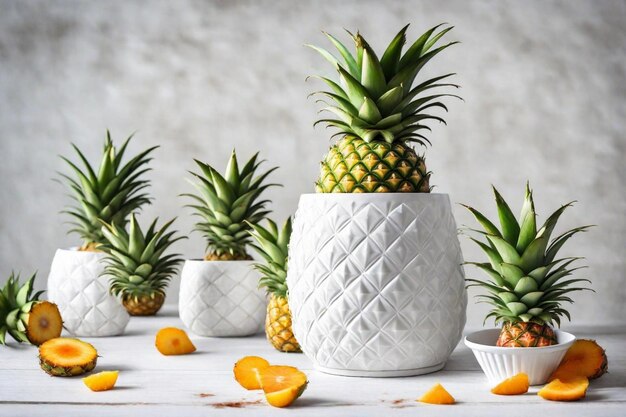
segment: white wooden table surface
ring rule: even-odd
[[[507,397],[493,395],[471,352],[461,342],[443,370],[433,374],[416,377],[386,379],[338,377],[315,372],[305,355],[279,353],[270,346],[263,336],[227,339],[191,337],[198,350],[192,355],[164,357],[154,348],[154,335],[159,328],[167,326],[183,327],[174,308],[165,308],[157,317],[132,319],[123,337],[101,338],[84,338],[96,347],[100,356],[96,370],[120,370],[117,387],[111,391],[95,393],[85,387],[80,378],[52,378],[39,369],[36,347],[11,343],[9,347],[0,347],[0,416],[148,416],[318,416],[322,417],[339,416],[479,416],[483,417],[542,416],[626,416],[626,328],[564,328],[580,337],[593,337],[607,349],[610,373],[592,383],[585,400],[573,403],[557,403],[543,400],[536,395],[538,388],[532,387],[528,395]],[[310,383],[304,395],[288,409],[277,409],[266,405],[261,392],[243,390],[232,377],[232,366],[237,359],[246,355],[261,355],[273,363],[297,366],[308,374]],[[424,405],[414,400],[436,382],[441,382],[459,402],[451,406]]]

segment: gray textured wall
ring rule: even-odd
[[[299,193],[311,192],[319,161],[329,145],[327,130],[312,127],[317,107],[305,96],[320,85],[303,80],[310,72],[331,72],[329,66],[303,43],[325,44],[320,28],[340,35],[343,28],[360,29],[378,50],[407,22],[412,22],[410,37],[443,20],[457,26],[451,36],[463,42],[433,62],[430,74],[457,71],[464,103],[450,103],[449,127],[437,126],[431,136],[434,146],[426,151],[437,191],[451,194],[452,201],[469,203],[494,215],[489,185],[495,184],[516,206],[521,204],[524,181],[530,179],[540,214],[545,216],[561,203],[576,199],[579,203],[565,215],[562,228],[591,223],[599,226],[574,240],[566,249],[569,254],[586,256],[590,268],[580,275],[592,278],[596,294],[579,294],[572,312],[577,323],[622,321],[625,316],[626,180],[626,3],[622,1],[368,1],[304,2],[282,1],[118,1],[96,2],[2,0],[0,8],[0,283],[13,268],[26,274],[38,269],[42,287],[55,249],[77,243],[75,236],[66,236],[60,212],[66,202],[63,188],[50,180],[63,166],[57,155],[72,153],[68,142],[73,141],[92,158],[98,157],[106,127],[118,139],[137,130],[132,151],[160,143],[153,166],[153,205],[145,210],[141,219],[178,216],[177,227],[187,235],[193,222],[177,194],[190,189],[184,178],[195,157],[222,167],[233,145],[246,157],[256,150],[281,169],[274,177],[286,186],[270,193],[277,219],[295,211]],[[202,255],[204,242],[193,234],[176,248],[192,258]],[[481,325],[485,307],[469,303],[469,325]],[[481,255],[464,239],[465,259],[477,259]],[[457,206],[455,212],[459,224],[471,223],[470,216]],[[178,284],[174,281],[168,301],[175,302]]]

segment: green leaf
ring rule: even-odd
[[[536,226],[536,215],[532,195],[532,193],[527,182],[526,189],[526,195],[524,203],[522,207],[520,218],[521,222],[521,226],[516,248],[519,253],[523,253],[526,248],[534,239],[537,233]]]
[[[343,68],[339,67],[338,70],[340,79],[345,87],[349,100],[356,108],[360,108],[363,102],[366,97],[370,97],[369,93],[364,86],[347,72]]]
[[[511,303],[507,303],[507,308],[514,314],[512,315],[518,316],[522,314],[527,312],[528,310],[527,306],[523,303],[519,302],[509,302]]]
[[[519,279],[513,291],[519,296],[524,296],[524,295],[538,290],[538,286],[536,281],[530,277],[526,276]]]
[[[235,149],[233,149],[232,153],[227,165],[225,175],[225,180],[230,184],[232,188],[238,188],[240,185],[240,176],[238,164]]]
[[[492,267],[495,271],[500,273],[502,272],[501,265],[503,261],[500,255],[495,250],[481,242],[473,238],[469,238],[473,241],[486,253],[490,261]]]
[[[526,273],[526,271],[530,272],[541,266],[545,265],[545,258],[544,258],[546,246],[548,241],[546,237],[538,237],[531,242],[526,249],[523,254],[519,265]]]
[[[507,203],[502,197],[495,187],[492,188],[495,196],[499,218],[502,229],[502,237],[511,245],[516,245],[519,235],[520,229],[516,219]]]
[[[503,279],[501,275],[492,268],[489,263],[484,263],[466,262],[466,264],[470,264],[476,266],[489,275],[489,276],[498,286],[506,288],[510,290],[514,289],[514,285],[515,284],[511,285]]]
[[[386,115],[390,114],[402,100],[403,96],[403,89],[400,85],[385,92],[376,102],[376,107],[380,110],[381,114]]]
[[[472,213],[476,219],[478,221],[488,234],[496,236],[501,237],[500,231],[498,229],[494,224],[481,213],[468,205],[460,204]]]
[[[371,124],[375,124],[381,120],[382,118],[381,114],[378,109],[375,103],[370,99],[366,97],[363,102],[362,106],[360,107],[358,115],[360,119],[362,119]]]
[[[524,276],[524,272],[518,266],[508,263],[501,263],[501,267],[502,275],[504,279],[509,285],[511,289],[515,288],[519,280]]]
[[[343,58],[346,64],[349,71],[354,78],[360,79],[360,70],[357,65],[356,61],[346,46],[334,37],[328,33],[323,32],[331,42],[337,49]]]
[[[498,297],[503,300],[505,304],[507,304],[511,302],[515,302],[519,301],[519,299],[516,294],[515,294],[511,292],[500,292],[499,294],[498,292]]]
[[[409,48],[402,57],[398,65],[398,68],[401,69],[413,64],[413,63],[419,59],[422,54],[423,49],[428,40],[434,31],[446,23],[442,23],[430,29],[421,35]]]
[[[500,237],[496,236],[488,235],[487,238],[495,247],[504,262],[516,265],[520,265],[521,258],[515,248],[504,239]]]
[[[388,46],[382,56],[380,63],[386,80],[390,80],[397,71],[399,64],[403,47],[406,41],[406,31],[409,25],[408,24],[401,29]]]

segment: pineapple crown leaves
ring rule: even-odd
[[[197,189],[197,194],[182,194],[194,200],[192,204],[186,205],[194,210],[194,215],[201,219],[196,224],[194,230],[201,232],[207,240],[207,248],[208,252],[219,256],[228,255],[234,258],[247,258],[246,246],[250,243],[250,224],[257,224],[272,211],[266,209],[266,205],[270,200],[258,200],[263,192],[270,187],[281,184],[264,183],[268,176],[279,167],[274,167],[258,175],[257,170],[264,161],[258,159],[258,152],[240,169],[235,150],[232,151],[224,176],[211,166],[196,159],[195,161],[202,173],[189,172],[197,179],[190,182]]]
[[[30,342],[25,334],[27,318],[34,304],[38,302],[39,298],[44,291],[40,291],[33,294],[33,288],[36,277],[36,272],[22,285],[20,285],[20,276],[12,272],[4,286],[0,291],[0,344],[5,345],[7,332],[18,342]]]
[[[503,322],[533,322],[541,324],[560,324],[562,316],[571,318],[569,312],[562,307],[563,302],[573,303],[568,294],[577,291],[592,290],[579,284],[585,282],[590,283],[589,279],[567,279],[573,272],[584,267],[569,267],[581,257],[557,258],[557,253],[568,240],[577,233],[587,231],[592,225],[577,227],[551,239],[555,227],[561,215],[573,202],[567,203],[550,215],[542,226],[538,227],[532,192],[527,182],[525,198],[518,221],[507,203],[498,191],[493,187],[500,227],[499,228],[485,216],[474,208],[464,205],[473,215],[483,230],[467,229],[483,236],[485,241],[471,238],[485,253],[489,259],[487,263],[466,262],[477,267],[488,275],[490,279],[486,281],[473,279],[468,279],[470,286],[480,286],[488,292],[478,296],[479,300],[494,306],[485,319],[493,317],[496,323]]]
[[[148,156],[159,146],[151,147],[139,153],[123,165],[122,162],[127,146],[134,135],[129,136],[119,148],[115,147],[107,130],[102,158],[97,172],[76,145],[71,144],[85,168],[80,168],[68,158],[61,156],[75,175],[75,179],[63,173],[58,173],[67,183],[72,193],[71,195],[75,201],[75,206],[63,211],[74,219],[69,223],[74,226],[69,232],[79,234],[84,241],[84,246],[94,243],[98,244],[104,240],[101,231],[101,221],[110,224],[126,225],[129,214],[150,203],[150,198],[143,190],[149,186],[149,181],[140,178],[151,169],[144,166],[152,159]]]
[[[183,261],[179,254],[170,254],[164,255],[164,253],[173,243],[186,237],[175,237],[176,231],[167,231],[176,218],[174,218],[157,229],[158,218],[153,221],[144,234],[133,213],[130,218],[128,230],[117,224],[107,224],[103,222],[102,232],[107,242],[98,247],[106,253],[104,274],[110,276],[111,293],[125,297],[136,297],[158,293],[164,294],[171,277],[177,272],[178,265]]]
[[[264,260],[264,263],[256,263],[255,268],[263,275],[259,282],[259,287],[265,287],[269,293],[279,296],[286,297],[287,293],[286,277],[287,273],[288,246],[292,230],[292,223],[290,216],[285,222],[281,230],[272,220],[267,219],[267,227],[249,223],[251,229],[249,233],[255,240],[258,244],[250,244]]]
[[[333,102],[328,104],[324,99],[317,100],[327,105],[320,111],[332,113],[337,118],[322,118],[314,124],[322,123],[338,129],[338,134],[348,134],[358,136],[367,142],[382,140],[391,143],[396,141],[413,142],[424,145],[430,141],[420,132],[431,129],[424,123],[430,120],[446,123],[441,117],[430,114],[430,110],[439,108],[447,112],[448,108],[440,100],[445,97],[462,98],[453,94],[422,94],[430,90],[450,87],[459,88],[456,84],[440,82],[455,74],[450,73],[429,79],[414,87],[413,85],[420,71],[431,59],[444,50],[459,42],[450,42],[433,49],[439,40],[454,27],[449,27],[439,30],[444,24],[440,24],[430,29],[420,36],[403,54],[402,50],[406,40],[406,32],[408,25],[401,29],[388,46],[380,59],[360,33],[353,34],[348,32],[355,42],[356,52],[354,56],[344,44],[328,33],[323,32],[340,54],[342,61],[325,49],[312,45],[306,45],[319,53],[338,71],[339,83],[322,76],[310,76],[320,79],[330,87],[330,91],[317,91],[311,95],[321,95]]]

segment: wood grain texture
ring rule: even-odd
[[[0,416],[136,416],[140,415],[229,416],[277,416],[288,412],[293,416],[406,416],[410,415],[431,416],[461,415],[466,416],[503,416],[545,414],[576,416],[600,415],[605,416],[626,416],[626,355],[622,349],[626,341],[626,328],[567,328],[580,337],[594,337],[607,349],[610,373],[592,383],[586,400],[572,404],[547,402],[534,395],[539,388],[531,387],[530,393],[522,396],[504,397],[493,395],[471,352],[460,344],[443,371],[418,377],[386,379],[352,378],[332,376],[315,372],[305,355],[280,353],[272,348],[262,335],[246,338],[191,338],[198,349],[194,354],[176,357],[164,357],[154,348],[154,336],[159,328],[167,326],[182,326],[175,310],[168,306],[159,316],[150,318],[132,317],[125,336],[86,339],[98,349],[100,356],[96,370],[120,370],[117,387],[112,391],[96,393],[89,391],[79,378],[52,378],[39,369],[36,347],[12,344],[0,350]],[[248,354],[262,355],[273,363],[297,366],[308,374],[310,383],[306,393],[287,411],[274,409],[266,405],[261,392],[243,390],[232,377],[232,366],[237,359]],[[436,382],[442,383],[459,402],[453,406],[431,406],[418,403],[414,400]]]

